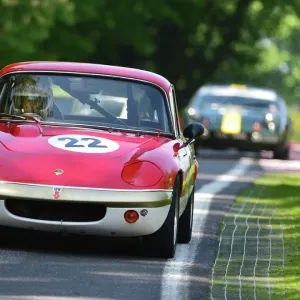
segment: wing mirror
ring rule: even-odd
[[[183,133],[184,137],[188,139],[189,140],[184,143],[185,147],[186,146],[194,142],[196,137],[199,137],[204,134],[205,129],[203,125],[200,123],[191,123],[184,129]]]

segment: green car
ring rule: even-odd
[[[185,110],[185,121],[188,123],[195,122],[201,122],[206,128],[205,132],[199,139],[195,141],[195,147],[205,147],[219,149],[237,148],[238,150],[259,152],[263,150],[273,151],[275,159],[288,159],[290,149],[289,145],[293,126],[291,120],[288,115],[286,103],[274,90],[232,84],[234,85],[205,85],[198,89],[192,98]]]

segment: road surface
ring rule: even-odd
[[[218,246],[218,236],[222,219],[225,213],[229,211],[236,196],[239,192],[250,185],[254,178],[263,174],[263,168],[273,163],[271,159],[259,159],[249,155],[241,156],[229,153],[222,155],[208,152],[200,153],[198,160],[200,167],[196,185],[193,238],[189,245],[178,245],[175,259],[166,260],[149,258],[143,255],[140,241],[75,237],[60,237],[48,234],[41,235],[20,231],[2,231],[0,238],[0,300],[7,299],[12,300],[16,299],[49,300],[79,299],[90,300],[94,299],[117,300],[121,299],[140,300],[153,300],[168,299],[177,300],[210,299],[210,286],[209,281]]]

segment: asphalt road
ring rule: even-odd
[[[48,234],[36,235],[31,232],[15,231],[2,231],[0,237],[0,300],[7,299],[58,300],[83,299],[87,300],[98,299],[115,300],[119,299],[148,300],[172,299],[173,300],[210,299],[210,291],[209,280],[217,251],[220,223],[225,213],[229,211],[237,193],[251,184],[256,176],[261,175],[263,171],[256,158],[242,158],[234,154],[227,154],[221,158],[219,154],[200,153],[199,160],[200,168],[196,186],[194,231],[191,243],[187,245],[178,245],[176,257],[169,260],[148,258],[143,255],[140,241],[113,239],[75,237],[60,237]]]

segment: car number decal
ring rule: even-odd
[[[84,153],[106,153],[115,151],[119,148],[119,144],[109,139],[92,136],[82,135],[59,135],[52,137],[48,140],[49,144],[57,148],[63,149],[63,150],[79,152]]]
[[[222,119],[221,131],[226,134],[237,134],[241,133],[242,119],[242,117],[240,113],[236,111],[227,111],[229,112],[225,113]]]

